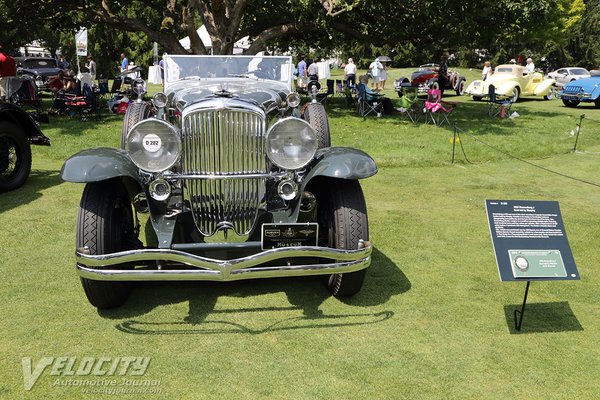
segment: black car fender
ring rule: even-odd
[[[44,135],[39,127],[29,114],[16,105],[9,103],[0,103],[0,121],[8,121],[22,128],[31,144],[42,145],[50,146],[50,139]]]

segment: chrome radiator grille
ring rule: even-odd
[[[267,167],[264,138],[265,126],[264,114],[243,109],[211,109],[199,110],[186,115],[182,122],[182,173],[190,177],[183,180],[184,197],[192,210],[195,223],[199,231],[206,236],[210,236],[221,229],[232,229],[239,235],[248,235],[254,224],[258,209],[264,198],[265,188],[265,178],[242,177],[247,174],[259,174],[267,172]],[[193,175],[215,175],[214,179],[202,178],[194,178]]]

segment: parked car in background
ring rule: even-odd
[[[511,102],[515,102],[522,96],[541,96],[548,101],[557,97],[556,81],[554,79],[546,78],[539,72],[528,73],[525,67],[519,65],[509,64],[496,66],[493,76],[484,81],[482,80],[477,80],[471,83],[467,88],[465,93],[472,96],[474,100],[480,100],[487,96],[489,92],[489,86],[494,84],[496,91],[496,95],[510,98]]]
[[[547,76],[552,79],[555,79],[557,87],[561,87],[568,83],[576,80],[590,77],[590,73],[587,69],[579,67],[565,67],[549,73]]]
[[[562,100],[564,105],[568,107],[575,107],[582,102],[587,103],[595,103],[596,108],[600,108],[600,70],[595,70],[590,72],[590,77],[570,82],[565,85],[559,94],[559,96]]]
[[[394,87],[396,91],[401,96],[402,87],[409,85],[418,89],[419,93],[425,93],[429,89],[439,89],[439,64],[425,64],[420,66],[418,70],[412,73],[410,80],[405,77],[401,77],[394,82]],[[446,78],[446,85],[445,90],[451,90],[455,91],[457,95],[463,95],[466,85],[466,78],[455,71],[448,69],[448,74]]]
[[[15,60],[17,64],[17,73],[21,75],[28,75],[35,79],[38,89],[43,91],[48,90],[47,84],[50,77],[56,76],[61,70],[58,66],[57,60],[50,57],[16,57]]]
[[[85,183],[77,222],[76,249],[77,270],[89,302],[100,309],[120,306],[129,295],[132,280],[189,280],[228,281],[257,278],[321,275],[333,296],[351,296],[361,289],[371,258],[366,205],[359,180],[374,175],[378,170],[372,158],[360,150],[342,147],[331,147],[328,120],[324,107],[315,100],[300,107],[300,95],[291,91],[292,57],[264,56],[213,56],[165,55],[164,93],[157,93],[149,103],[140,99],[129,105],[123,124],[120,149],[102,148],[85,150],[67,160],[61,172],[64,181]],[[138,213],[149,213],[146,247],[139,240]]]
[[[19,106],[10,103],[0,102],[0,193],[16,189],[23,185],[29,176],[32,158],[30,145],[50,145],[50,141],[41,131],[36,123],[29,114],[22,110]]]

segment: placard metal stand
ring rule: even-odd
[[[516,331],[520,331],[523,319],[524,312],[525,310],[528,293],[531,281],[527,281],[527,283],[524,296],[522,305],[521,310],[514,310],[514,317],[515,327]]]

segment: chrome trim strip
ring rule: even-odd
[[[234,179],[257,178],[264,178],[279,179],[288,176],[288,172],[278,172],[276,173],[271,172],[267,173],[243,174],[167,174],[163,175],[163,179],[205,179],[209,180],[224,179]]]
[[[85,249],[77,249],[76,256],[78,273],[81,277],[93,280],[116,281],[184,280],[200,280],[225,281],[260,278],[346,273],[368,268],[371,261],[372,243],[360,241],[358,250],[348,250],[306,246],[266,250],[258,254],[231,260],[218,260],[195,255],[176,250],[154,249],[133,250],[103,255],[87,255]],[[159,260],[180,263],[202,269],[158,270],[138,269],[130,270],[98,269],[92,267],[104,267],[128,263]],[[315,257],[336,260],[334,263],[306,265],[259,266],[267,262],[294,257]]]

